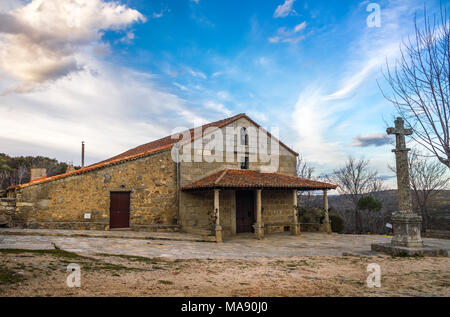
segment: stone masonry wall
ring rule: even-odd
[[[197,234],[209,235],[213,235],[213,229],[215,225],[214,204],[214,193],[211,189],[204,191],[196,191],[183,193],[183,204],[184,216],[181,222],[183,232],[184,231]],[[219,195],[220,223],[223,229],[225,235],[231,235],[232,231],[232,216],[235,211],[235,194],[234,190],[221,190]]]
[[[293,195],[291,190],[262,190],[261,195],[262,214],[265,232],[270,233],[281,232],[288,230],[293,221],[294,210],[293,205]]]
[[[16,224],[21,221],[15,217],[15,213],[16,203],[15,199],[13,198],[0,197],[0,227],[12,227],[16,225]]]
[[[164,151],[146,157],[78,175],[23,188],[16,195],[17,200],[16,213],[25,219],[23,226],[31,228],[55,228],[108,230],[109,224],[110,191],[130,191],[130,227],[135,230],[157,231],[166,230],[177,230],[176,165],[171,158],[170,151]],[[91,213],[91,219],[84,219],[84,213]]]
[[[182,191],[180,195],[180,223],[184,231],[195,233],[211,233],[214,226],[213,218],[213,191],[188,192]],[[218,150],[218,156],[222,158],[222,162],[212,162],[211,158],[215,153],[196,149],[191,144],[191,162],[180,162],[180,184],[183,186],[225,168],[240,169],[241,165],[237,160],[238,152],[235,145],[233,162],[226,162],[226,153]],[[278,232],[283,231],[285,226],[289,226],[293,218],[292,203],[292,191],[262,190],[262,196],[263,220],[266,232]],[[235,190],[220,190],[220,221],[225,235],[235,234]],[[296,156],[281,145],[279,151],[279,164],[277,172],[296,176]],[[248,128],[254,125],[243,117],[229,125],[237,128],[244,127]],[[249,169],[260,171],[261,167],[269,164],[265,162],[261,162],[258,158],[258,162],[249,162]],[[222,130],[225,145],[226,137],[225,126]],[[201,161],[193,162],[196,153]],[[207,138],[203,143],[203,149],[208,142]],[[258,143],[249,140],[250,145]],[[267,142],[271,143],[269,137]],[[210,156],[209,160],[204,158]],[[250,151],[247,146],[246,151]]]

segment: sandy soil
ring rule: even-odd
[[[173,261],[157,258],[152,259],[139,257],[116,255],[107,255],[83,256],[59,250],[37,251],[9,250],[0,250],[0,296],[450,296],[450,258],[410,258],[385,256],[369,257],[359,256],[267,258],[260,258],[245,260],[177,260]],[[369,263],[380,264],[382,276],[381,288],[368,288],[366,284],[367,273],[366,268]],[[81,267],[81,288],[69,288],[66,284],[68,263],[78,263]]]

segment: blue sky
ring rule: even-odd
[[[232,0],[171,0],[162,1],[126,0],[118,1],[86,0],[63,0],[55,4],[48,0],[34,1],[7,0],[0,3],[0,43],[0,123],[3,127],[0,133],[1,151],[13,155],[45,155],[79,164],[80,140],[86,141],[87,161],[93,163],[145,142],[167,135],[177,128],[219,119],[244,112],[265,127],[279,127],[281,140],[305,157],[317,170],[318,174],[329,172],[341,164],[349,154],[369,158],[382,175],[391,175],[386,163],[393,161],[393,156],[383,137],[387,121],[391,122],[394,115],[392,107],[382,96],[377,85],[386,59],[393,61],[398,55],[400,41],[413,33],[413,16],[423,8],[424,1],[376,1],[381,11],[380,27],[368,27],[366,19],[370,13],[366,9],[370,1]],[[430,14],[438,11],[439,1],[425,1]],[[14,19],[14,23],[5,24],[6,18]]]

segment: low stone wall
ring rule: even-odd
[[[17,225],[17,220],[15,217],[16,200],[13,198],[9,198],[4,197],[0,198],[0,227],[13,227]]]
[[[444,239],[450,239],[450,231],[437,230],[433,230],[427,229],[425,233],[423,233],[423,237],[431,238]]]
[[[109,230],[109,223],[101,222],[91,222],[83,221],[85,222],[76,221],[56,222],[52,221],[50,222],[30,222],[27,224],[27,228],[32,229],[58,229],[81,230],[99,230],[104,231]],[[134,231],[151,232],[180,232],[180,225],[157,225],[134,225],[130,224],[130,229]]]
[[[303,232],[327,232],[327,228],[326,224],[320,223],[300,223],[300,231]]]

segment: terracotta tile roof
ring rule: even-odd
[[[27,183],[8,187],[11,189],[18,189],[47,182],[62,179],[67,177],[86,173],[91,171],[96,170],[110,166],[133,160],[163,151],[164,151],[171,146],[161,146],[161,147],[153,149],[143,153],[139,153],[134,155],[129,156],[95,164],[76,170],[54,176],[37,178]]]
[[[108,159],[77,170],[53,176],[36,179],[28,183],[9,187],[12,188],[21,188],[46,182],[60,179],[74,175],[76,175],[102,168],[112,165],[147,156],[155,152],[166,150],[171,148],[181,139],[181,135],[177,138],[172,138],[171,135],[166,137],[141,145]],[[245,118],[257,126],[260,127],[257,123],[250,118],[244,113],[242,113],[237,115],[217,121],[206,124],[201,127],[203,132],[206,128],[214,127],[221,128],[241,118]],[[189,130],[191,137],[191,142],[195,139],[194,134],[194,130],[200,128],[198,127]],[[288,150],[295,155],[299,154],[292,150],[280,141],[280,144],[284,146]]]
[[[257,188],[280,189],[301,189],[305,190],[334,189],[338,186],[337,185],[312,180],[279,173],[263,173],[251,170],[245,170],[225,169],[214,173],[197,181],[191,183],[181,188],[183,190],[213,189],[224,188]]]

